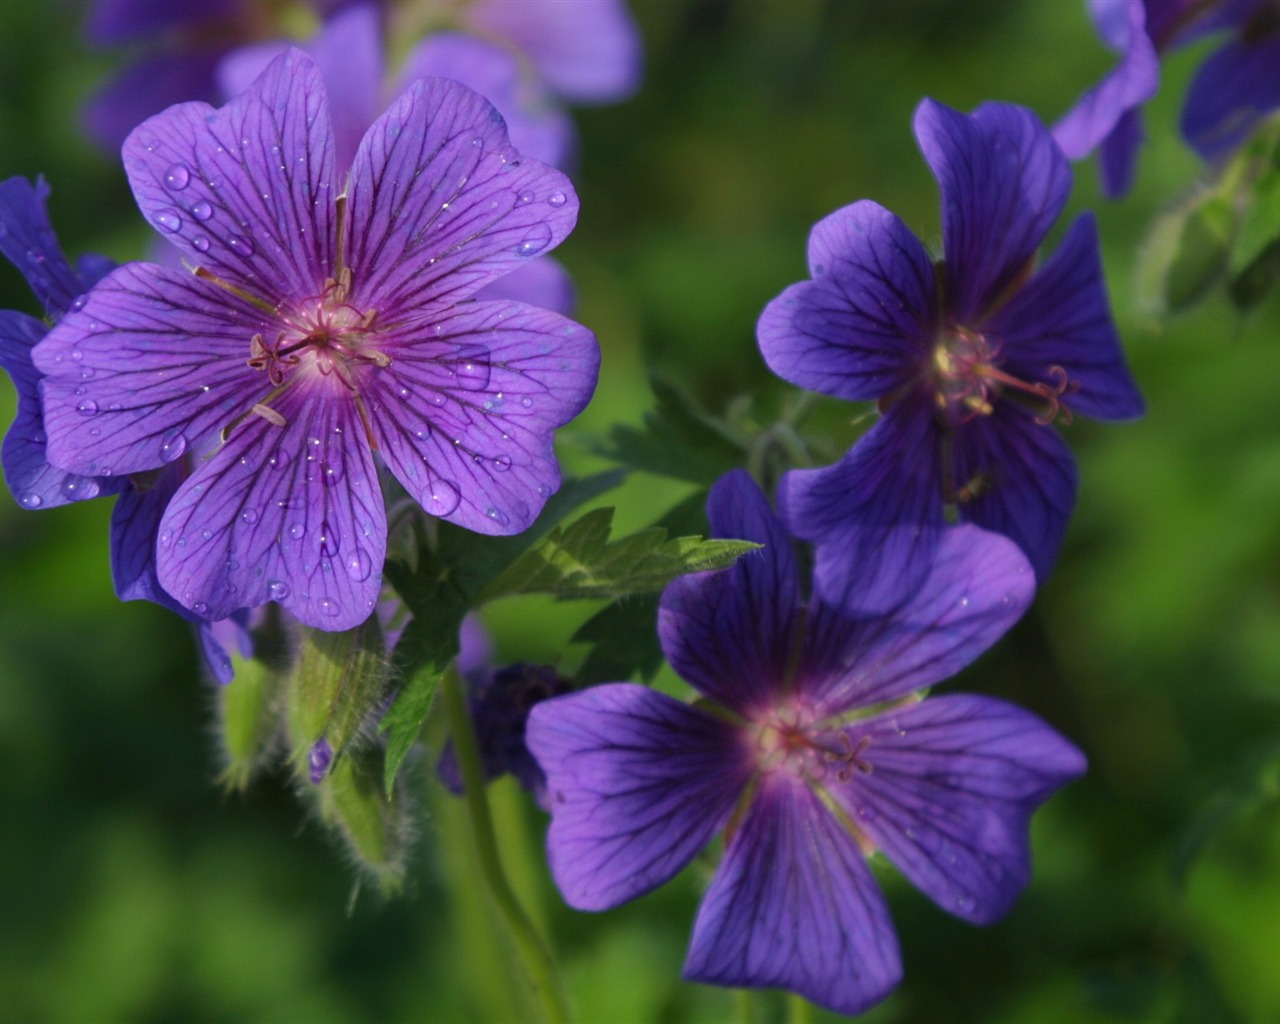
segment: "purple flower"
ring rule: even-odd
[[[1074,411],[1109,420],[1139,416],[1144,406],[1125,364],[1106,298],[1093,217],[1085,213],[1071,226],[1053,257],[1036,269],[1036,249],[1067,201],[1071,173],[1059,148],[1031,111],[990,102],[968,116],[926,99],[916,111],[915,134],[942,191],[944,259],[938,264],[896,215],[864,199],[818,222],[808,242],[812,280],[792,285],[766,307],[757,326],[761,351],[773,372],[796,385],[852,401],[876,400],[883,415],[836,466],[789,472],[779,490],[780,507],[795,534],[818,545],[815,582],[827,601],[848,602],[849,567],[880,582],[861,591],[891,603],[911,592],[950,514],[1015,539],[1043,582],[1055,560],[1075,499],[1077,476],[1073,455],[1049,422]]]
[[[33,362],[33,347],[48,333],[47,323],[17,311],[0,311],[0,365],[13,377],[18,393],[18,415],[0,450],[6,481],[22,508],[47,510],[69,502],[109,495],[119,495],[111,521],[111,562],[114,587],[121,600],[148,599],[178,612],[196,626],[202,655],[213,676],[225,684],[232,676],[231,662],[211,623],[177,604],[159,585],[156,577],[155,548],[158,525],[166,503],[185,475],[186,467],[179,461],[159,473],[136,477],[81,475],[49,464],[40,394],[42,375]],[[57,243],[44,205],[50,189],[41,178],[34,184],[19,176],[0,183],[0,251],[24,274],[50,322],[84,306],[89,289],[116,267],[112,261],[95,254],[85,254],[72,268]],[[72,364],[67,373],[87,380],[85,368]]]
[[[1280,16],[1271,0],[1090,0],[1090,12],[1104,41],[1121,55],[1120,63],[1096,86],[1087,92],[1054,128],[1054,136],[1070,159],[1082,159],[1098,148],[1104,195],[1122,196],[1132,186],[1138,149],[1144,138],[1141,106],[1155,95],[1159,80],[1159,56],[1216,31],[1227,30],[1231,37],[1204,61],[1189,87],[1181,120],[1184,137],[1204,159],[1215,159],[1233,150],[1250,134],[1261,117],[1280,105]]]
[[[726,571],[684,577],[669,586],[660,603],[659,632],[670,663],[702,696],[691,706],[635,684],[608,684],[544,702],[530,716],[526,741],[547,774],[552,816],[548,842],[551,870],[568,903],[580,909],[605,910],[660,886],[688,864],[719,830],[726,833],[724,854],[698,913],[685,965],[686,978],[732,987],[785,987],[837,1012],[858,1013],[884,997],[901,979],[901,962],[886,904],[864,860],[879,850],[943,909],[971,923],[988,924],[1007,912],[1030,877],[1028,821],[1036,806],[1086,768],[1081,753],[1032,714],[994,699],[955,695],[920,700],[918,692],[961,669],[999,637],[1026,609],[1035,588],[1026,560],[1006,539],[965,525],[947,533],[921,587],[889,617],[849,618],[816,599],[805,606],[790,541],[753,483],[740,470],[716,484],[708,507],[714,534],[764,543]]]
[[[380,462],[428,512],[479,532],[504,535],[525,529],[560,483],[552,432],[583,409],[595,385],[599,351],[590,331],[556,314],[511,302],[464,302],[488,283],[563,240],[576,220],[577,200],[566,177],[511,150],[501,118],[485,100],[455,82],[417,82],[369,129],[348,174],[335,166],[328,104],[316,63],[297,50],[278,58],[246,94],[221,108],[183,103],[144,123],[124,144],[126,170],[143,214],[198,268],[194,276],[151,264],[129,264],[107,278],[38,346],[50,459],[69,470],[93,474],[143,472],[212,442],[212,450],[178,488],[159,525],[159,583],[187,608],[213,619],[275,599],[306,625],[346,629],[366,618],[378,600],[387,523],[377,474]]]

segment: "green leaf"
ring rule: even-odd
[[[659,595],[649,594],[620,599],[606,606],[585,622],[572,637],[572,642],[594,644],[574,677],[578,685],[587,686],[603,682],[630,680],[636,673],[644,680],[651,680],[661,666],[663,655],[655,625]]]
[[[387,797],[393,796],[396,778],[407,754],[419,736],[423,725],[434,701],[444,669],[434,661],[422,666],[410,676],[379,725],[379,729],[386,737],[384,772],[384,786]]]
[[[562,598],[613,598],[662,590],[671,580],[686,573],[724,568],[758,544],[733,540],[705,540],[696,536],[669,538],[666,530],[657,526],[609,543],[614,509],[605,508],[590,511],[567,527],[559,527],[490,583],[481,596],[484,602],[515,594],[546,593]]]

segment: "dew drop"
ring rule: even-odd
[[[267,459],[267,465],[273,469],[281,470],[287,467],[289,460],[289,454],[283,449],[278,449]]]
[[[74,312],[79,311],[84,308],[88,300],[87,294],[81,294],[74,299],[70,305],[70,310]]]
[[[259,516],[256,510],[249,508],[241,512],[240,519],[241,521],[249,525],[255,524],[258,520]]]
[[[20,501],[21,506],[28,509],[34,509],[40,507],[43,502],[41,496],[33,492],[29,492],[21,496]]]
[[[99,410],[98,404],[93,399],[85,399],[77,404],[76,409],[82,415],[88,417],[96,415]]]
[[[185,438],[181,433],[177,433],[167,437],[161,444],[160,457],[163,463],[170,463],[181,457],[186,449],[187,443]]]
[[[64,481],[61,487],[62,492],[66,498],[73,501],[88,500],[97,496],[100,492],[100,486],[93,479],[74,476],[68,476]]]
[[[534,194],[528,190],[519,194],[517,198],[517,205],[527,205],[533,202],[535,198]]]
[[[208,605],[204,602],[195,602],[192,606],[192,610],[198,615],[205,616],[208,612]]]
[[[321,481],[326,486],[333,486],[340,482],[344,472],[341,460],[336,457],[336,452],[332,452],[328,461],[321,464]]]
[[[558,208],[563,206],[567,200],[565,193],[557,192],[550,195],[547,199],[548,205]]]
[[[549,225],[544,222],[540,222],[530,227],[525,237],[515,248],[515,253],[522,257],[531,257],[543,251],[549,244],[552,238],[552,231]]]
[[[438,516],[448,515],[457,509],[460,502],[460,493],[456,485],[450,481],[438,480],[433,486],[430,498],[430,506],[427,511]]]
[[[305,533],[305,525],[299,522],[295,522],[288,527],[288,535],[295,540],[301,538]]]
[[[430,403],[436,407],[443,407],[447,401],[446,395],[442,392],[432,392],[429,398]]]
[[[493,506],[489,506],[486,510],[486,515],[503,527],[509,525],[510,520],[506,513],[499,509]]]
[[[200,201],[192,205],[189,212],[196,221],[203,223],[208,221],[213,215],[213,208],[208,202]]]
[[[459,352],[459,360],[455,365],[454,372],[458,386],[463,389],[473,391],[482,390],[488,386],[491,375],[490,352],[481,346],[467,348]]]
[[[290,593],[290,589],[287,584],[279,580],[271,580],[268,584],[268,591],[270,599],[280,601],[288,597]]]
[[[497,471],[502,472],[508,471],[512,465],[512,460],[509,455],[502,454],[492,459],[493,468]]]
[[[528,409],[533,406],[533,401],[531,397],[525,396],[520,399],[520,404],[523,408]]]
[[[176,232],[181,228],[182,224],[181,218],[176,212],[170,211],[166,211],[156,215],[155,219],[158,225],[164,230],[171,233]]]
[[[252,244],[248,239],[238,235],[232,235],[227,238],[227,243],[231,250],[242,256],[247,257],[252,255],[254,251]]]
[[[960,597],[958,603],[961,608],[968,608],[970,601],[968,595]]]
[[[212,539],[213,533],[211,529],[204,529],[201,534],[202,539],[207,540],[205,541]]]
[[[190,172],[186,165],[179,163],[175,163],[165,172],[164,183],[167,188],[174,191],[180,191],[187,187],[191,178]]]
[[[340,610],[338,603],[329,597],[323,597],[319,603],[321,610],[327,615],[331,617],[335,617],[339,614]]]
[[[345,568],[351,579],[357,582],[362,582],[368,579],[372,573],[372,560],[369,554],[362,548],[356,547],[354,551],[345,558]]]
[[[209,250],[211,243],[207,236],[201,235],[195,235],[192,240],[193,247],[198,251],[203,253]]]
[[[340,538],[338,533],[327,520],[321,522],[319,535],[315,539],[322,555],[333,557],[338,551]]]

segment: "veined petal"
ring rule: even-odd
[[[177,104],[140,125],[123,144],[126,173],[142,213],[162,236],[180,248],[188,261],[271,305],[318,295],[325,280],[333,274],[335,198],[342,189],[335,175],[333,133],[325,90],[315,61],[297,49],[276,58],[246,92],[219,109],[197,102]]]
[[[1025,556],[1010,539],[966,524],[942,530],[925,578],[907,602],[888,615],[852,620],[819,603],[812,608],[808,622],[808,642],[799,670],[806,695],[832,714],[897,699],[951,677],[994,644],[1023,614],[1035,595],[1035,577]]]
[[[157,575],[156,546],[161,522],[166,508],[187,474],[185,460],[178,460],[158,473],[144,478],[130,478],[113,509],[111,523],[111,565],[114,588],[121,601],[146,600],[160,604],[189,617],[193,615],[161,587]]]
[[[563,266],[553,257],[548,256],[529,261],[516,270],[488,284],[474,295],[478,301],[505,300],[529,304],[567,316],[572,314],[576,305],[576,293],[572,279]]]
[[[1274,30],[1258,41],[1248,42],[1241,38],[1233,39],[1203,62],[1189,86],[1181,119],[1182,133],[1189,143],[1207,161],[1225,155],[1245,140],[1263,115],[1280,107],[1280,31]]]
[[[944,910],[975,924],[989,924],[1007,912],[1030,878],[1029,819],[1034,810],[1056,790],[1085,773],[1086,762],[1080,751],[1031,713],[1001,701],[968,695],[941,696],[846,727],[845,734],[871,769],[829,789],[848,814],[909,879]]]
[[[944,524],[940,460],[941,442],[928,396],[908,395],[889,408],[881,420],[835,465],[814,470],[794,470],[786,474],[779,485],[778,500],[783,519],[796,536],[815,543],[814,591],[822,600],[852,613],[872,614],[890,611],[907,599],[925,577],[938,536]]]
[[[554,92],[577,103],[608,103],[628,98],[639,86],[642,72],[641,38],[623,0],[478,0],[466,8],[465,21],[481,34],[511,41],[516,49],[528,57]]]
[[[504,302],[476,302],[407,322],[380,336],[380,347],[392,362],[378,372],[378,387],[367,396],[373,428],[387,466],[426,511],[483,534],[512,534],[527,528],[559,485],[560,475],[553,449],[553,431],[581,411],[595,388],[600,352],[591,331],[550,311]]]
[[[526,730],[526,743],[545,773],[552,817],[547,843],[551,871],[568,904],[582,910],[605,910],[648,892],[669,880],[694,858],[725,823],[748,781],[750,766],[735,729],[727,723],[664,695],[634,684],[606,684],[539,703],[531,710]]]
[[[299,382],[272,401],[272,407],[286,422],[284,428],[252,415],[232,432],[227,442],[178,489],[161,523],[158,551],[160,584],[184,605],[203,617],[217,619],[273,599],[307,626],[338,631],[358,625],[372,613],[379,593],[386,545],[386,521],[375,467],[352,394],[336,373]]]
[[[687,575],[674,580],[663,593],[658,612],[658,629],[664,653],[678,674],[705,695],[749,718],[753,710],[768,705],[787,689],[801,611],[799,584],[791,542],[760,490],[745,471],[739,469],[723,477],[712,489],[707,510],[715,537],[750,540],[764,544],[764,549],[746,554],[727,570]]]
[[[252,336],[259,333],[271,337],[275,325],[255,308],[195,276],[149,264],[134,263],[119,268],[91,291],[82,309],[66,315],[34,350],[36,367],[47,376],[42,383],[50,462],[87,475],[127,474],[155,468],[173,460],[206,435],[221,430],[263,397],[269,388],[261,373],[246,366]]]
[[[1147,31],[1145,5],[1139,0],[1130,0],[1120,12],[1113,4],[1107,12],[1108,27],[1104,27],[1104,36],[1113,36],[1122,51],[1122,60],[1099,84],[1085,93],[1076,104],[1053,128],[1053,136],[1068,158],[1079,159],[1089,154],[1111,134],[1123,116],[1155,95],[1159,82],[1159,61],[1155,45]],[[1123,15],[1123,29],[1117,33],[1114,26],[1115,14]]]
[[[40,375],[32,363],[32,347],[44,337],[48,329],[43,322],[14,311],[0,310],[0,365],[11,375],[17,394],[17,414],[4,439],[0,454],[5,480],[16,501],[26,509],[39,509],[55,507],[72,501],[88,499],[120,489],[115,483],[68,472],[50,464],[47,457],[47,442],[39,391]]]
[[[42,177],[33,183],[22,177],[13,177],[0,184],[0,251],[25,278],[45,312],[54,318],[63,315],[93,282],[87,282],[70,266],[56,240],[44,205],[51,190]]]
[[[871,400],[891,392],[929,358],[928,344],[937,327],[936,288],[933,265],[922,244],[896,216],[873,202],[864,200],[831,214],[814,227],[809,244],[809,263],[814,279],[791,286],[766,306],[757,325],[759,347],[772,372],[798,386],[848,400]]]
[[[683,975],[693,981],[743,988],[782,987],[841,1014],[858,1014],[883,998],[900,982],[902,971],[897,940],[884,900],[854,838],[804,784],[797,782],[764,782],[728,846],[698,913]]]
[[[1068,447],[1053,427],[1036,422],[1032,415],[1005,400],[996,403],[992,415],[976,417],[958,430],[953,444],[956,481],[982,481],[971,500],[959,507],[960,518],[1014,539],[1031,563],[1040,584],[1049,577],[1075,504],[1078,476],[1075,460]]]
[[[1111,313],[1103,276],[1095,217],[1087,211],[1075,221],[1055,253],[987,324],[987,331],[999,347],[1001,368],[1019,380],[1052,383],[1050,368],[1059,367],[1075,387],[1063,400],[1072,411],[1103,419],[1130,419],[1141,415],[1145,406],[1128,369]]]
[[[967,116],[927,98],[915,111],[915,133],[921,149],[941,187],[948,290],[948,308],[956,324],[977,325],[1016,282],[1064,206],[1071,187],[1071,171],[1065,156],[1035,114],[1025,108],[1003,103],[986,103]]]
[[[368,131],[356,157],[349,188],[348,264],[353,270],[353,305],[377,309],[392,321],[426,305],[443,307],[473,295],[483,285],[519,267],[527,259],[549,251],[566,238],[576,220],[578,204],[571,182],[560,172],[519,154],[509,145],[502,117],[484,98],[454,81],[431,79],[414,82]]]

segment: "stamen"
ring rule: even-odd
[[[194,272],[196,276],[206,280],[212,284],[223,289],[249,303],[261,311],[273,317],[277,314],[277,309],[273,306],[213,274],[203,267],[198,267]]]
[[[277,411],[266,405],[261,403],[256,403],[251,407],[251,412],[263,418],[276,427],[282,428],[287,425],[287,421],[285,417]]]

